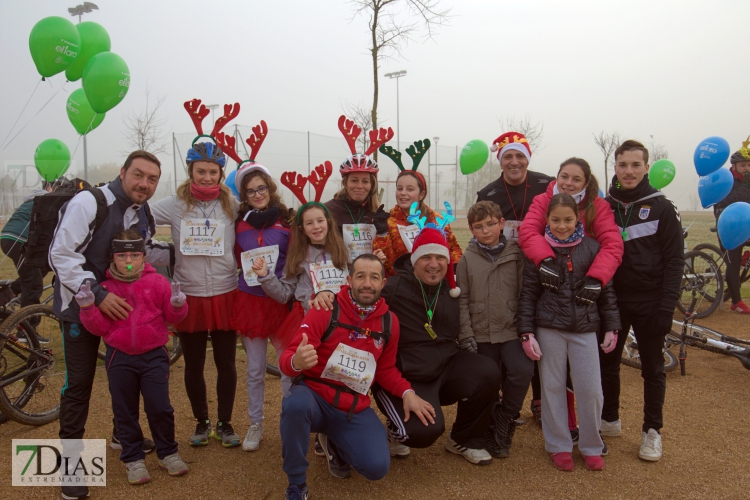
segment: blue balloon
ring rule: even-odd
[[[731,191],[733,186],[734,180],[731,171],[725,168],[720,168],[712,173],[699,179],[698,190],[699,197],[703,208],[708,208],[723,200]]]
[[[694,165],[699,176],[706,176],[717,170],[725,164],[730,154],[730,147],[728,142],[723,138],[716,136],[712,136],[702,141],[697,147],[694,154]]]
[[[599,188],[599,197],[604,198],[605,198],[605,194],[601,188]]]
[[[750,237],[750,204],[745,202],[734,202],[722,211],[719,217],[717,226],[719,236],[724,247],[729,250],[733,250],[744,244]]]
[[[236,187],[235,182],[235,178],[238,170],[235,170],[227,174],[224,182],[239,201],[239,193]]]

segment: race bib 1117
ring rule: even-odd
[[[224,255],[224,241],[225,223],[217,219],[183,219],[181,223],[180,232],[180,241],[179,248],[183,255],[196,255],[219,256]]]

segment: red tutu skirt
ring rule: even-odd
[[[235,290],[224,294],[208,297],[200,297],[187,295],[188,313],[187,317],[182,321],[174,325],[176,331],[182,333],[188,333],[208,331],[231,331],[230,321],[232,317],[232,308],[234,300],[234,296],[237,292],[236,288]]]
[[[283,351],[286,348],[297,333],[305,315],[301,302],[295,301],[291,310],[279,327],[276,335],[271,337],[271,341],[275,349],[279,352]]]
[[[280,303],[269,297],[263,297],[239,291],[235,294],[232,317],[230,322],[231,328],[240,335],[250,338],[267,338],[277,332],[280,326],[290,312],[289,306],[284,303]]]

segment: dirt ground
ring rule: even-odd
[[[638,370],[622,366],[621,416],[624,436],[606,439],[610,452],[603,472],[587,471],[580,456],[575,451],[576,470],[570,474],[555,470],[546,451],[540,426],[531,421],[528,397],[521,416],[528,422],[517,429],[510,458],[479,468],[444,450],[445,436],[428,449],[414,449],[407,460],[393,460],[389,474],[381,481],[371,482],[355,473],[348,480],[337,480],[328,474],[325,459],[309,454],[308,482],[313,498],[528,498],[747,498],[750,481],[748,443],[750,439],[750,374],[735,359],[689,348],[687,375],[681,378],[679,370],[669,372],[663,434],[664,458],[656,464],[637,459],[642,415],[642,384]],[[172,368],[171,400],[176,412],[176,428],[181,454],[191,468],[187,475],[173,479],[157,468],[155,454],[146,457],[153,481],[137,487],[129,485],[117,452],[108,448],[108,486],[91,489],[91,498],[217,498],[282,498],[287,482],[282,470],[278,424],[281,393],[278,378],[267,376],[265,434],[259,452],[247,453],[238,448],[224,449],[214,440],[206,447],[192,448],[185,443],[194,426],[182,378],[184,363],[181,359]],[[38,487],[10,488],[10,447],[12,438],[53,438],[57,436],[58,422],[35,428],[9,422],[0,426],[0,473],[0,498],[59,499],[59,488]],[[111,431],[111,410],[105,371],[99,368],[96,378],[86,438],[109,438]],[[750,336],[750,318],[730,313],[726,307],[701,322],[720,331],[745,337]],[[243,437],[248,425],[244,371],[246,358],[240,348],[237,363],[239,378],[233,424]],[[209,360],[206,371],[209,387],[215,387],[215,370]],[[450,423],[454,415],[453,408],[445,408]],[[215,419],[216,401],[208,401]]]

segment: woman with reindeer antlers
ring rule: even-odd
[[[390,211],[390,216],[387,220],[387,232],[383,235],[379,229],[373,245],[375,249],[383,250],[387,259],[385,263],[387,274],[392,276],[397,275],[393,265],[402,256],[411,253],[414,240],[419,232],[419,227],[407,220],[413,203],[417,203],[417,209],[421,215],[426,216],[428,223],[435,223],[438,216],[424,201],[427,195],[427,184],[422,174],[417,171],[420,162],[431,146],[430,140],[416,141],[405,150],[412,159],[412,170],[406,170],[401,162],[402,153],[387,145],[380,146],[379,151],[389,157],[396,165],[400,171],[397,177],[396,190],[396,204]],[[449,225],[444,228],[449,246],[452,261],[456,263],[462,258],[462,250],[455,236],[451,230]]]
[[[224,447],[239,446],[240,440],[231,425],[237,378],[235,365],[236,335],[230,324],[234,297],[237,287],[237,267],[233,251],[235,242],[234,220],[239,204],[223,182],[226,157],[221,148],[233,147],[234,139],[219,131],[240,112],[239,103],[224,105],[224,114],[217,120],[211,133],[204,135],[201,122],[210,112],[197,98],[184,104],[194,124],[198,133],[187,153],[188,178],[177,190],[176,195],[165,198],[151,205],[156,223],[170,225],[172,238],[175,243],[175,281],[180,282],[189,307],[188,318],[175,325],[183,350],[185,361],[185,385],[197,426],[189,441],[192,446],[207,445],[210,435],[221,441]],[[209,332],[217,374],[218,424],[213,432],[209,418],[206,385],[203,373]],[[197,142],[201,137],[209,138],[214,142]]]

